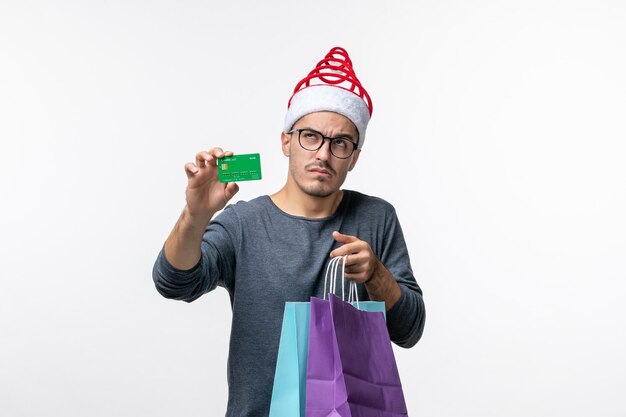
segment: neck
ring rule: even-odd
[[[270,196],[275,205],[288,214],[295,216],[310,218],[322,218],[330,216],[335,213],[343,197],[343,191],[339,190],[325,197],[319,197],[310,195],[305,193],[297,187],[290,187],[288,182],[284,187],[274,194]]]

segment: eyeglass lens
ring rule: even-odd
[[[350,157],[354,151],[355,145],[351,140],[343,137],[329,138],[325,137],[320,133],[313,130],[305,129],[299,129],[299,141],[301,146],[305,149],[311,151],[317,151],[322,147],[325,139],[328,139],[330,143],[330,152],[336,157],[342,159]]]

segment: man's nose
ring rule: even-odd
[[[329,159],[331,154],[330,150],[331,140],[330,138],[324,138],[323,141],[322,146],[317,150],[317,154],[316,155],[317,159],[323,160],[325,161]]]

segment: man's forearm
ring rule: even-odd
[[[186,206],[165,243],[165,255],[169,263],[174,267],[181,270],[187,270],[192,268],[199,262],[201,255],[201,245],[203,236],[206,228],[212,216],[212,214],[207,217],[195,218],[189,214]]]
[[[384,301],[387,312],[392,308],[401,297],[402,291],[399,285],[392,275],[382,263],[377,259],[377,264],[370,280],[365,285],[371,300]]]

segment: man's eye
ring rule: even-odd
[[[345,139],[339,138],[333,140],[333,146],[337,147],[344,148],[348,146],[348,141]]]
[[[303,131],[302,133],[302,137],[309,140],[315,140],[317,139],[317,135],[315,133],[306,131]]]

